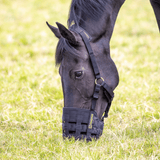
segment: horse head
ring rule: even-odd
[[[54,34],[59,40],[56,51],[56,64],[60,65],[59,69],[59,73],[61,77],[64,99],[63,118],[63,137],[74,137],[77,139],[84,139],[91,140],[91,138],[98,138],[102,134],[104,122],[103,123],[103,118],[108,116],[108,114],[114,94],[113,92],[119,82],[119,78],[117,69],[110,55],[110,48],[109,43],[118,11],[123,2],[115,5],[108,2],[104,0],[102,2],[96,1],[92,4],[79,0],[77,1],[72,1],[70,13],[69,24],[69,29],[59,23],[57,23],[58,28],[55,27],[47,23],[48,26]],[[90,7],[91,13],[87,12],[87,7]],[[98,14],[94,15],[92,14],[96,10]],[[93,15],[93,19],[91,18]]]

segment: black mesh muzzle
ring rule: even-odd
[[[86,141],[91,141],[93,137],[93,139],[98,139],[102,134],[103,130],[104,122],[100,120],[99,119],[96,112],[87,109],[83,109],[70,107],[64,107],[63,110],[62,124],[63,134],[63,138],[70,138],[74,137],[77,140],[86,139]]]

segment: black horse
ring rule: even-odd
[[[68,22],[68,29],[61,24],[57,23],[58,28],[54,27],[47,23],[48,26],[59,40],[56,51],[56,64],[60,64],[59,72],[61,76],[64,97],[63,120],[63,137],[69,137],[73,136],[77,139],[86,138],[87,140],[91,140],[91,138],[99,138],[103,130],[103,115],[105,111],[104,117],[107,117],[113,96],[113,92],[119,82],[119,78],[117,69],[110,55],[110,45],[109,45],[112,34],[117,16],[120,9],[125,0],[72,0]],[[154,7],[155,3],[156,2],[152,2]],[[157,16],[156,9],[155,12]]]
[[[159,26],[159,32],[160,30],[160,0],[150,0],[152,6],[157,20],[158,28]]]

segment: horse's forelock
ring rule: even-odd
[[[64,39],[62,38],[60,38],[56,49],[55,59],[56,61],[56,65],[59,65],[62,61],[63,57],[63,53],[64,47],[63,48],[64,44]]]

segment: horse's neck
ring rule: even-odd
[[[109,42],[112,35],[115,24],[117,17],[119,11],[122,5],[125,0],[115,0],[115,3],[111,6],[106,6],[106,10],[104,14],[99,20],[100,21],[89,20],[91,19],[86,19],[86,21],[84,23],[80,24],[90,35],[93,39],[93,41],[99,40],[101,37],[105,36],[105,37]],[[116,2],[117,1],[119,2]]]

